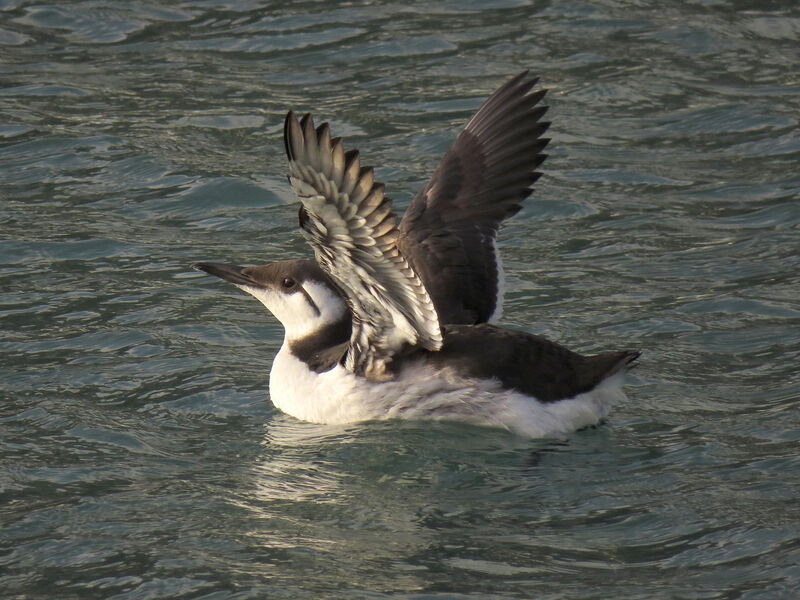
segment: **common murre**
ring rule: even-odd
[[[260,300],[284,326],[285,338],[270,371],[270,397],[277,408],[300,419],[321,423],[344,423],[397,417],[411,419],[451,419],[502,427],[530,437],[549,437],[598,423],[624,395],[621,385],[625,371],[640,354],[635,351],[614,351],[586,357],[539,336],[493,326],[502,309],[502,267],[496,247],[496,231],[503,220],[516,213],[537,179],[548,140],[542,136],[550,124],[541,120],[548,107],[540,105],[546,90],[532,91],[537,81],[525,71],[508,81],[482,105],[445,155],[431,179],[412,202],[398,226],[383,185],[374,181],[372,167],[361,167],[358,151],[344,151],[341,138],[332,138],[327,122],[315,128],[310,113],[298,120],[291,111],[285,119],[284,140],[290,167],[289,180],[301,203],[298,221],[317,259],[282,261],[254,268],[212,263],[195,263],[194,268],[225,279]]]

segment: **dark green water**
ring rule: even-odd
[[[0,9],[0,596],[14,599],[467,598],[796,598],[800,584],[800,12],[796,2],[672,1],[271,3],[255,2],[36,2],[5,0]],[[616,408],[605,426],[572,435],[560,445],[457,424],[383,422],[336,428],[302,423],[279,413],[268,403],[266,375],[283,330],[255,301],[218,281],[188,270],[196,260],[260,263],[310,254],[297,229],[280,133],[286,109],[311,110],[376,168],[400,211],[413,197],[470,114],[493,89],[525,67],[539,73],[550,91],[551,153],[534,196],[500,235],[508,282],[504,322],[588,352],[620,347],[642,347],[641,365],[628,379],[629,402]]]

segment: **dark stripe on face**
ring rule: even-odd
[[[298,287],[305,297],[308,302],[315,312],[317,317],[321,315],[321,311],[317,304],[314,301],[308,292],[300,284]]]

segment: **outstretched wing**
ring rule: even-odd
[[[314,250],[317,261],[340,288],[353,314],[351,345],[345,363],[348,369],[372,379],[385,379],[391,376],[387,368],[394,355],[410,347],[438,350],[442,343],[438,316],[424,285],[397,247],[398,233],[390,199],[384,195],[384,185],[374,182],[372,167],[360,167],[358,151],[344,152],[340,137],[332,139],[327,122],[315,129],[311,115],[307,114],[299,121],[290,111],[285,120],[284,139],[290,166],[289,179],[302,204],[300,211],[300,224],[306,238]]]
[[[527,70],[513,78],[496,91],[479,109],[445,155],[431,179],[411,204],[400,225],[398,245],[424,283],[434,302],[441,324],[471,324],[497,320],[502,309],[502,266],[496,250],[496,237],[499,224],[520,209],[523,201],[532,191],[531,186],[542,174],[536,171],[546,157],[542,152],[549,140],[541,137],[550,124],[540,120],[548,108],[540,104],[546,90],[530,92],[539,79],[528,76]]]

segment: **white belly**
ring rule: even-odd
[[[459,378],[447,370],[432,370],[422,362],[409,364],[393,381],[377,383],[359,377],[339,366],[320,374],[313,372],[283,346],[274,361],[270,375],[270,397],[275,406],[284,412],[304,421],[328,424],[341,424],[390,418],[459,420],[481,425],[498,426],[529,437],[548,437],[569,432],[597,423],[607,415],[612,405],[626,398],[621,388],[623,372],[612,376],[589,392],[557,402],[542,403],[532,397],[502,388],[498,381]]]

